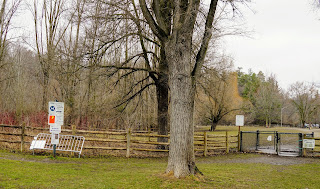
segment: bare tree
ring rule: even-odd
[[[68,17],[64,19],[70,23],[69,27],[65,34],[61,40],[61,43],[57,47],[56,53],[60,55],[57,59],[57,63],[59,64],[56,69],[56,78],[60,84],[61,92],[60,99],[65,101],[66,109],[66,125],[75,124],[77,119],[77,114],[76,107],[77,103],[76,98],[78,92],[79,92],[81,76],[80,72],[84,70],[82,69],[83,61],[83,55],[86,54],[82,43],[84,39],[81,40],[81,31],[82,33],[81,27],[85,24],[84,19],[84,9],[86,5],[86,0],[76,0],[71,2],[74,6],[67,11],[66,10]],[[67,18],[71,20],[66,20]]]
[[[305,126],[305,124],[312,120],[312,117],[319,107],[319,92],[315,86],[314,83],[309,84],[302,82],[296,82],[290,86],[290,96],[292,100],[292,102],[298,111],[301,124],[302,124],[301,127]]]
[[[272,76],[265,78],[267,79],[261,78],[261,83],[257,91],[254,96],[256,100],[256,103],[254,107],[254,115],[255,113],[257,119],[260,120],[265,121],[266,128],[271,126],[271,122],[274,121],[278,120],[281,109],[281,99],[280,90],[278,84],[274,75],[270,75]]]
[[[11,24],[13,16],[16,14],[20,4],[22,0],[17,0],[11,1],[3,0],[1,4],[0,13],[0,74],[1,72],[0,78],[0,82],[11,78],[13,77],[6,74],[4,73],[6,72],[1,73],[2,69],[4,69],[5,66],[9,64],[9,62],[5,61],[5,57],[8,49],[8,35],[11,28]]]
[[[211,127],[210,131],[214,131],[220,120],[229,114],[235,111],[240,110],[242,103],[242,99],[239,97],[237,89],[234,85],[234,83],[237,83],[237,75],[228,70],[219,71],[219,68],[207,68],[203,69],[202,73],[198,80],[197,101],[196,107],[197,107],[199,117],[202,117],[206,123],[210,123]],[[228,63],[224,63],[228,60],[223,60],[223,66],[228,65]]]
[[[157,36],[164,51],[165,59],[168,63],[168,70],[170,94],[171,99],[170,106],[170,127],[171,137],[170,148],[167,171],[173,173],[175,177],[183,177],[191,174],[195,174],[197,170],[195,163],[193,140],[193,135],[194,131],[193,124],[193,114],[194,102],[196,79],[199,74],[204,61],[213,30],[213,23],[218,1],[216,0],[211,0],[208,12],[205,15],[205,23],[203,35],[199,49],[193,49],[192,43],[195,26],[200,6],[200,1],[163,1],[155,0],[152,5],[148,6],[146,0],[139,0],[142,11],[145,18],[153,33]]]
[[[69,22],[63,23],[62,19],[63,17],[64,5],[65,1],[61,0],[49,0],[39,1],[35,0],[32,7],[35,35],[36,50],[41,68],[42,76],[43,97],[42,102],[42,109],[45,110],[47,109],[48,98],[48,94],[49,82],[51,77],[51,73],[57,60],[56,51],[57,51],[57,47],[61,40],[62,40],[65,33],[71,20]]]
[[[138,102],[142,102],[142,99],[152,95],[154,89],[156,90],[157,108],[158,134],[163,135],[167,135],[169,130],[168,123],[168,77],[167,73],[168,67],[164,54],[164,48],[159,43],[141,17],[142,13],[140,8],[136,6],[136,2],[132,0],[126,1],[103,1],[107,11],[107,15],[103,17],[94,17],[109,23],[109,28],[114,28],[111,35],[103,36],[99,35],[100,43],[93,57],[104,56],[110,55],[105,63],[98,67],[107,68],[108,76],[113,76],[117,78],[115,84],[117,85],[124,84],[117,90],[122,90],[123,96],[117,107],[121,107],[123,112],[133,99],[139,98]],[[166,138],[158,137],[159,142],[167,142]],[[125,27],[119,28],[120,24]],[[121,46],[123,50],[121,53]],[[113,59],[109,57],[114,57]],[[164,148],[164,146],[159,147]]]

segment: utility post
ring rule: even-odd
[[[283,124],[283,110],[287,107],[282,107],[281,110],[281,128]]]

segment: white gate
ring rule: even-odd
[[[85,139],[86,138],[82,136],[64,135],[60,135],[59,138],[59,144],[56,145],[56,150],[59,151],[67,151],[72,152],[79,153],[79,159],[80,157]],[[52,134],[40,133],[35,137],[30,146],[30,150],[40,149],[43,150],[53,150],[53,144],[51,144],[51,140]]]

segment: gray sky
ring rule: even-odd
[[[242,37],[238,37],[234,36],[225,38],[226,46],[226,52],[233,55],[235,67],[242,67],[246,73],[250,67],[255,72],[262,71],[268,75],[275,74],[280,86],[285,89],[291,84],[297,81],[315,82],[320,83],[320,16],[314,10],[310,3],[310,0],[254,0],[250,5],[255,12],[253,12],[248,9],[242,11],[249,30],[254,30],[253,39]]]

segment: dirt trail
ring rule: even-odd
[[[20,155],[5,153],[6,154],[0,153],[0,159],[4,159],[20,161],[30,162],[34,162],[49,163],[71,163],[69,162],[61,161],[48,158],[43,159],[39,159],[24,157],[19,154]]]

